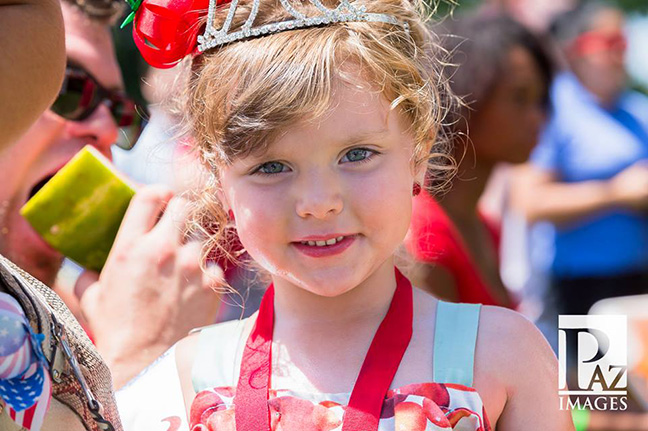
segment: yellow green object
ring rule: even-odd
[[[134,188],[118,173],[110,162],[93,147],[87,145],[78,153],[22,207],[21,214],[42,237],[45,241],[64,255],[86,268],[100,272],[104,265],[130,201],[135,193]]]
[[[590,411],[586,409],[573,409],[572,412],[572,417],[576,431],[586,431],[588,428],[590,417]]]

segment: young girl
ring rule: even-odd
[[[499,275],[498,249],[500,237],[500,228],[493,220],[483,216],[478,209],[478,204],[496,167],[502,163],[519,164],[527,160],[536,142],[548,108],[548,93],[552,75],[552,61],[541,39],[511,18],[487,9],[455,18],[448,29],[454,37],[445,39],[444,46],[453,53],[450,62],[459,66],[449,74],[452,92],[465,98],[467,105],[461,111],[456,121],[449,121],[453,133],[455,158],[463,159],[460,167],[461,177],[454,181],[450,190],[438,201],[426,192],[414,199],[411,230],[406,239],[408,250],[422,264],[409,274],[422,288],[453,302],[465,302],[504,306],[515,309],[518,301],[506,288]]]
[[[191,430],[492,430],[573,430],[568,413],[559,411],[556,358],[538,331],[524,317],[506,309],[445,303],[417,289],[394,267],[394,255],[409,227],[413,195],[419,193],[436,140],[443,101],[449,97],[440,85],[436,64],[423,56],[432,41],[414,4],[403,0],[301,2],[244,0],[219,6],[212,0],[209,12],[183,9],[192,3],[171,0],[143,3],[135,18],[135,38],[151,64],[166,67],[194,49],[198,23],[207,21],[207,29],[199,42],[189,86],[188,123],[203,160],[212,175],[212,186],[203,194],[201,227],[210,233],[208,250],[223,247],[225,227],[233,224],[246,251],[273,278],[258,313],[249,319],[207,327],[182,340],[157,367],[175,366],[165,394],[170,429],[182,429],[187,415]],[[173,413],[169,393],[180,386],[186,412]],[[122,404],[143,400],[121,397]]]

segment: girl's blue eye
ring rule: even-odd
[[[259,166],[255,173],[259,173],[267,175],[271,175],[280,173],[284,172],[284,168],[286,167],[283,163],[275,161],[270,161],[272,162],[267,162]]]
[[[279,174],[283,172],[286,165],[280,162],[268,162],[261,165],[257,171],[263,174],[270,175],[275,174]]]
[[[364,148],[355,148],[347,152],[343,157],[341,161],[344,162],[360,162],[367,161],[377,152]]]

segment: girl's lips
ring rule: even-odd
[[[291,243],[298,251],[310,257],[327,257],[336,255],[342,253],[354,243],[357,238],[357,235],[352,235],[350,236],[346,236],[340,241],[332,245],[322,246],[312,246],[303,244],[300,242],[295,242]]]

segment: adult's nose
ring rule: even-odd
[[[68,127],[71,136],[75,138],[88,139],[89,137],[93,144],[102,154],[111,159],[112,157],[110,147],[117,141],[119,130],[117,125],[110,112],[109,108],[104,104],[100,104],[94,112],[87,118],[81,121],[69,121]]]

